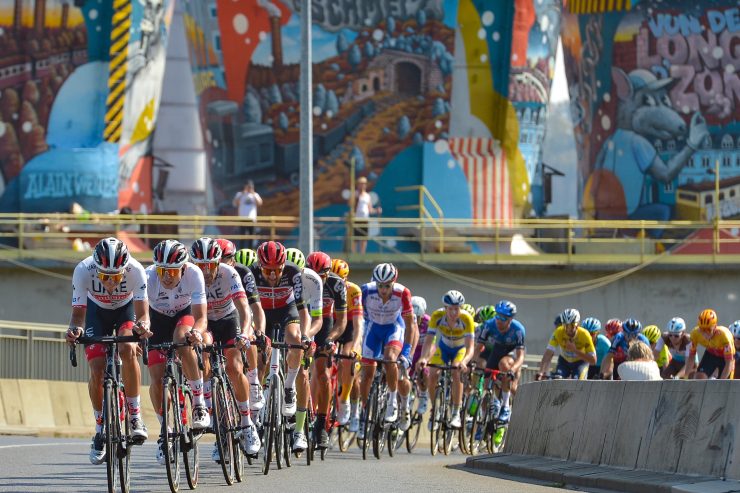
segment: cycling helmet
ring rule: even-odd
[[[306,265],[315,272],[320,275],[324,275],[328,273],[331,269],[331,259],[329,255],[323,252],[317,251],[310,253],[306,259]]]
[[[485,305],[480,307],[476,315],[478,318],[477,322],[482,323],[487,321],[495,317],[496,313],[497,313],[493,305]]]
[[[286,249],[281,243],[274,241],[268,241],[261,244],[258,248],[257,253],[260,266],[264,268],[268,268],[283,267],[286,260]]]
[[[442,296],[442,301],[445,306],[460,306],[462,309],[462,305],[465,304],[465,299],[462,293],[458,291],[454,290],[450,290]]]
[[[461,306],[461,309],[467,313],[472,317],[474,317],[475,313],[475,309],[471,304],[467,303],[466,303]]]
[[[602,329],[601,321],[594,317],[589,317],[584,319],[581,326],[591,333],[598,332]]]
[[[257,254],[254,250],[250,249],[241,249],[235,253],[235,258],[236,262],[245,266],[248,267],[257,261]]]
[[[553,323],[554,323],[555,328],[556,328],[560,326],[564,324],[563,323],[562,314],[558,314],[555,318]]]
[[[379,283],[388,283],[395,282],[398,275],[398,271],[394,265],[390,263],[383,263],[378,265],[373,269],[372,276],[372,281]]]
[[[227,239],[220,238],[216,240],[222,251],[222,258],[234,257],[236,250],[234,243]]]
[[[580,314],[578,310],[573,308],[569,308],[564,310],[561,314],[562,323],[563,325],[572,324],[578,325],[580,321]]]
[[[105,273],[121,273],[129,262],[129,253],[126,245],[120,240],[113,237],[109,237],[99,241],[95,247],[93,254],[93,260],[98,271]]]
[[[704,309],[699,316],[698,321],[698,325],[701,329],[706,330],[713,328],[717,323],[717,315],[715,311],[711,309]]]
[[[735,338],[740,338],[740,320],[736,320],[731,324],[729,328]]]
[[[684,319],[680,317],[673,317],[669,322],[666,328],[668,332],[675,334],[683,332],[685,330],[686,326]]]
[[[332,266],[331,268],[334,273],[344,280],[348,279],[349,273],[349,266],[345,260],[334,258],[332,261]]]
[[[193,263],[204,263],[219,262],[222,256],[222,250],[218,243],[215,239],[208,237],[202,237],[191,244],[190,252],[190,256]]]
[[[285,252],[287,261],[291,262],[297,266],[302,270],[306,267],[306,260],[304,255],[299,249],[295,248],[287,248]]]
[[[625,320],[622,325],[623,331],[628,335],[633,336],[637,335],[641,332],[642,328],[641,322],[635,319],[630,318]]]
[[[645,327],[642,331],[643,335],[649,340],[650,344],[655,344],[662,335],[660,329],[655,325],[650,325]]]
[[[188,260],[188,252],[185,246],[180,241],[169,239],[171,240],[163,240],[156,245],[153,251],[153,262],[157,267],[172,268],[178,268],[183,266]]]
[[[421,319],[426,312],[427,306],[426,300],[422,297],[418,296],[412,296],[411,301],[413,311],[417,319]]]
[[[505,317],[513,317],[517,314],[517,309],[515,304],[507,300],[501,300],[496,304],[494,309],[496,314]]]
[[[609,319],[606,323],[604,328],[606,333],[608,337],[613,338],[614,336],[622,331],[622,321],[618,319]]]

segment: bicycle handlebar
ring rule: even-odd
[[[130,343],[135,342],[141,344],[143,347],[144,364],[148,365],[148,339],[141,339],[135,335],[130,336],[81,336],[74,341],[70,346],[70,354],[69,356],[72,367],[77,367],[76,347],[79,344],[100,344],[111,345],[121,343]]]

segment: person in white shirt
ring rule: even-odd
[[[373,207],[371,195],[367,192],[367,178],[361,177],[356,180],[357,189],[355,194],[356,200],[356,204],[352,205],[355,209],[354,216],[355,226],[354,231],[354,235],[359,238],[356,242],[356,247],[353,251],[364,254],[366,252],[368,231],[368,221],[371,214],[382,214],[382,207]]]
[[[621,380],[643,381],[652,380],[662,380],[658,366],[654,360],[651,348],[645,342],[637,341],[630,345],[628,352],[628,360],[621,364],[617,370]]]
[[[258,207],[262,205],[263,201],[259,194],[255,190],[253,181],[249,179],[244,186],[243,190],[236,193],[233,200],[233,204],[237,209],[238,215],[243,218],[247,219],[254,224],[257,219]],[[253,235],[255,232],[255,225],[246,225],[242,227],[242,235]],[[256,243],[256,239],[247,239],[240,242],[243,248],[255,248]]]

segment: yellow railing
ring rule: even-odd
[[[457,263],[500,264],[504,263],[636,265],[649,261],[671,264],[705,264],[734,263],[740,261],[740,220],[702,221],[626,221],[531,219],[480,222],[476,220],[444,217],[437,203],[423,188],[407,187],[402,190],[419,191],[419,205],[408,205],[407,210],[419,210],[419,217],[405,218],[380,217],[373,220],[380,230],[369,238],[381,252],[362,255],[348,253],[353,232],[347,230],[347,217],[315,217],[317,244],[331,254],[341,254],[352,262],[401,261],[411,258],[404,251],[421,252],[410,256],[437,263]],[[261,217],[254,223],[235,216],[189,216],[78,214],[0,214],[0,259],[9,261],[29,259],[70,260],[81,258],[84,254],[73,249],[85,243],[93,244],[102,237],[113,235],[123,237],[133,251],[148,252],[160,239],[175,238],[188,242],[203,235],[220,235],[239,243],[272,239],[281,241],[290,246],[297,244],[299,219],[292,216]],[[254,226],[257,230],[251,234],[243,234],[243,226]],[[149,259],[149,253],[142,253],[138,258]]]

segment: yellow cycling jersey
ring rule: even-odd
[[[347,281],[346,282],[346,294],[348,309],[348,320],[351,320],[358,316],[362,316],[363,312],[362,301],[362,295],[361,290],[357,284]]]
[[[473,318],[467,313],[461,311],[457,321],[454,326],[450,327],[446,315],[446,311],[443,307],[432,313],[427,329],[426,336],[436,337],[438,345],[441,343],[450,348],[457,348],[465,345],[465,338],[473,338],[475,329]]]
[[[691,347],[690,351],[692,356],[696,354],[699,345],[704,346],[709,353],[715,356],[730,360],[734,358],[735,350],[733,337],[729,330],[723,326],[717,326],[711,337],[705,332],[698,327],[695,327],[690,334]]]
[[[578,351],[588,354],[596,354],[592,338],[589,332],[582,327],[578,327],[575,336],[572,338],[567,335],[565,328],[562,324],[553,333],[547,349],[554,351],[560,347],[562,357],[569,362],[576,362],[582,360],[575,353],[566,349],[566,342],[574,342]]]

